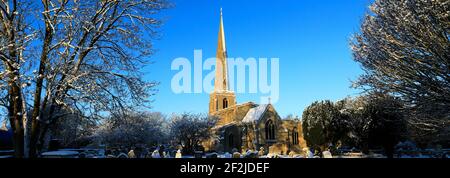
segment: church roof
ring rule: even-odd
[[[242,121],[244,123],[251,123],[255,121],[259,121],[267,110],[269,105],[267,104],[262,104],[264,105],[260,105],[254,108],[250,109]]]
[[[230,127],[230,126],[234,126],[238,124],[235,122],[230,122],[230,123],[223,125],[219,125],[212,128],[213,130],[217,130]]]

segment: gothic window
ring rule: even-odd
[[[228,107],[228,102],[227,98],[224,98],[223,101],[223,109],[229,108]]]
[[[275,140],[275,127],[272,120],[268,120],[265,125],[265,130],[266,140]]]
[[[294,145],[298,145],[298,134],[297,127],[294,127],[293,131],[292,132],[292,144]]]

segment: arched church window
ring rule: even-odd
[[[275,127],[272,120],[268,120],[265,125],[265,130],[266,140],[274,140],[275,138]]]
[[[228,102],[227,98],[224,98],[223,101],[223,109],[229,108],[228,107]]]
[[[297,127],[294,127],[292,133],[292,144],[294,145],[298,145],[298,134]]]

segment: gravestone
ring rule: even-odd
[[[195,151],[194,156],[194,158],[202,158],[203,156],[203,152],[201,151]]]
[[[222,156],[225,158],[232,158],[232,154],[231,154],[227,152]]]
[[[160,150],[155,149],[157,150],[154,150],[152,154],[152,158],[161,158],[159,151]]]
[[[260,149],[258,153],[258,157],[259,155],[260,157],[265,155],[265,152],[264,147],[260,147]]]
[[[324,151],[323,153],[322,151],[323,158],[333,158],[331,152],[329,151]]]
[[[241,154],[238,152],[234,152],[232,158],[241,158]]]
[[[182,158],[181,150],[179,149],[176,154],[175,157],[176,158]]]
[[[258,158],[258,152],[255,152],[250,150],[248,151],[247,151],[244,157],[245,158]]]
[[[306,148],[304,148],[303,151],[305,152],[306,158],[314,158],[314,154],[312,153],[310,149]]]
[[[134,150],[130,150],[128,153],[128,157],[131,158],[136,158],[136,156],[134,152]]]

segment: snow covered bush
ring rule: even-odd
[[[103,121],[96,131],[94,135],[97,141],[103,144],[110,146],[121,146],[130,147],[140,145],[152,146],[163,143],[167,142],[167,124],[164,116],[160,113],[151,113],[145,112],[143,113],[130,113],[125,115],[113,116],[110,118]]]

